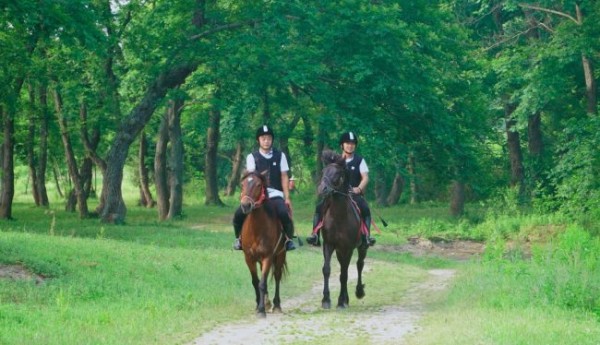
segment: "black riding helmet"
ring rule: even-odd
[[[341,145],[344,143],[350,142],[356,144],[357,146],[358,142],[358,137],[352,132],[346,132],[342,134],[340,138],[339,143]]]
[[[274,139],[274,134],[272,130],[269,126],[265,125],[264,125],[260,127],[259,127],[256,132],[256,139],[257,141],[259,137],[263,135],[271,135]]]

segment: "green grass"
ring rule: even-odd
[[[406,344],[432,345],[443,344],[453,345],[464,344],[525,345],[559,344],[570,345],[597,345],[600,338],[600,328],[597,321],[580,313],[562,310],[557,308],[537,307],[496,309],[475,307],[468,304],[460,306],[445,307],[428,314],[422,324],[422,330],[408,337]]]
[[[237,198],[225,198],[226,207],[204,207],[199,200],[187,201],[182,219],[158,223],[156,210],[137,207],[129,200],[126,223],[118,226],[103,224],[97,219],[79,220],[77,213],[65,213],[55,201],[50,209],[32,207],[30,203],[16,203],[13,208],[14,221],[0,221],[0,263],[21,265],[45,278],[43,282],[0,279],[0,344],[175,344],[188,342],[215,325],[254,317],[254,295],[242,254],[231,249],[233,237],[231,222]],[[410,336],[409,344],[596,344],[600,336],[600,325],[594,309],[598,304],[595,286],[599,286],[598,255],[584,254],[596,251],[594,239],[575,231],[564,237],[555,237],[569,228],[560,217],[488,215],[474,208],[470,216],[459,219],[449,218],[446,205],[429,204],[375,209],[390,225],[383,228],[374,212],[374,217],[382,232],[367,259],[366,298],[361,301],[351,298],[351,309],[358,311],[402,303],[406,289],[425,279],[429,268],[452,267],[460,272],[448,292],[427,300],[428,312],[421,325],[422,330]],[[407,254],[378,250],[379,246],[404,244],[408,236],[489,239],[488,250],[481,261],[458,263],[435,257],[415,258]],[[304,247],[288,255],[289,274],[282,284],[282,306],[286,311],[286,300],[308,292],[321,281],[322,256],[319,249]],[[294,194],[294,216],[297,234],[303,237],[310,233],[314,196]],[[505,242],[511,240],[553,243],[534,252],[534,260],[523,260],[517,256],[506,257]],[[314,295],[314,304],[320,304],[321,295]],[[369,260],[377,260],[379,265],[369,265]],[[300,316],[312,317],[319,313]]]

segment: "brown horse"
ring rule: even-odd
[[[281,312],[280,297],[279,293],[281,279],[286,270],[286,261],[285,238],[282,231],[282,226],[276,215],[275,209],[270,204],[266,189],[267,183],[265,176],[256,172],[249,172],[242,177],[241,200],[242,211],[247,215],[242,228],[241,241],[246,263],[250,271],[256,296],[256,305],[257,316],[266,317],[266,311],[271,305],[268,295],[267,280],[272,269],[275,280],[275,294],[272,308],[272,312]],[[257,271],[257,264],[261,271],[260,280]]]
[[[319,196],[323,198],[323,206],[322,210],[323,220],[322,229],[324,264],[322,269],[324,280],[322,307],[328,310],[331,306],[329,284],[329,278],[331,271],[330,263],[334,250],[340,266],[340,281],[341,287],[337,308],[345,308],[349,306],[349,298],[347,286],[348,276],[348,269],[355,247],[358,251],[358,258],[357,262],[358,278],[356,289],[356,297],[360,299],[365,296],[364,287],[362,283],[362,272],[367,252],[368,246],[361,246],[361,221],[358,209],[352,200],[352,195],[348,192],[350,188],[348,175],[344,157],[329,150],[325,150],[322,155],[322,159],[325,165],[318,188]]]

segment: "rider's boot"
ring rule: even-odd
[[[362,236],[363,244],[364,246],[369,247],[367,246],[372,246],[376,243],[376,239],[372,237],[371,237],[370,233],[371,221],[371,217],[367,215],[364,219],[365,224],[367,229],[367,234]]]
[[[314,232],[314,230],[317,226],[319,224],[320,218],[319,214],[315,214],[313,218],[313,233],[309,236],[306,239],[307,243],[308,243],[314,246],[320,246],[319,233],[319,231]]]
[[[291,221],[287,224],[284,224],[283,227],[284,227],[284,231],[287,237],[287,240],[285,244],[286,248],[286,252],[287,251],[295,250],[296,248],[293,240],[294,236],[294,227],[292,222]]]
[[[240,239],[241,230],[241,226],[234,224],[234,231],[236,239],[235,240],[233,245],[233,249],[236,250],[242,250],[242,247]]]

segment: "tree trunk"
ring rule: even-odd
[[[92,195],[93,171],[94,163],[88,156],[82,160],[81,168],[79,169],[80,173],[80,177],[82,185],[83,194],[84,194],[87,200]]]
[[[206,186],[205,205],[215,205],[222,206],[223,204],[218,195],[217,164],[217,155],[219,139],[220,123],[221,111],[214,105],[209,114],[209,125],[207,131],[207,151],[205,157],[205,180]]]
[[[532,159],[532,169],[531,176],[534,184],[538,182],[542,173],[543,167],[542,163],[544,146],[543,145],[543,134],[541,126],[541,115],[539,111],[537,113],[529,117],[528,122],[528,147],[529,153]]]
[[[464,213],[465,197],[465,186],[464,182],[455,179],[452,183],[451,199],[450,208],[450,214],[456,217],[461,215]]]
[[[40,115],[39,132],[39,155],[37,161],[38,164],[36,178],[37,178],[36,185],[38,197],[40,201],[40,205],[45,207],[49,206],[49,200],[46,185],[46,178],[48,155],[48,138],[49,134],[48,130],[49,126],[49,112],[47,96],[47,86],[45,85],[40,88],[39,94],[40,100]]]
[[[14,196],[14,121],[12,111],[0,105],[0,113],[2,114],[3,128],[2,158],[2,185],[0,197],[0,219],[12,219],[12,204]]]
[[[181,127],[181,114],[183,105],[183,101],[179,99],[171,101],[169,116],[168,120],[169,124],[169,140],[171,144],[170,157],[170,173],[169,177],[170,197],[170,204],[168,216],[168,219],[173,219],[182,215],[183,199],[183,160],[184,152]]]
[[[56,115],[58,120],[63,146],[65,153],[65,157],[70,177],[73,184],[73,187],[79,208],[79,214],[81,219],[88,218],[88,214],[87,197],[84,192],[75,154],[71,143],[67,121],[63,114],[63,105],[61,96],[58,90],[54,88],[53,92]],[[82,108],[81,111],[85,111]]]
[[[159,220],[163,220],[167,219],[169,208],[169,193],[168,182],[167,159],[168,135],[168,115],[169,109],[167,108],[166,112],[161,121],[156,146],[154,164],[154,172],[157,202],[157,207]]]
[[[390,205],[397,205],[399,201],[403,191],[404,185],[404,180],[401,174],[397,171],[396,173],[393,181],[391,190],[387,198],[387,204]]]
[[[27,149],[27,159],[29,171],[29,176],[32,183],[32,190],[35,206],[41,206],[40,197],[38,193],[37,182],[37,158],[35,155],[35,137],[37,122],[35,100],[35,93],[32,85],[28,84],[29,106],[29,121],[28,126]]]
[[[387,188],[384,174],[382,169],[376,169],[375,173],[374,190],[375,190],[376,204],[383,207],[387,206],[387,198],[388,192]]]
[[[14,178],[14,147],[15,143],[14,138],[14,121],[15,105],[22,88],[24,81],[23,77],[15,80],[13,92],[6,96],[4,105],[0,103],[0,114],[2,117],[3,133],[2,154],[2,163],[0,193],[0,219],[12,219],[12,205],[15,191]],[[35,44],[29,48],[29,54],[33,51]]]
[[[519,187],[519,196],[521,196],[524,191],[524,172],[522,154],[520,143],[520,137],[518,132],[515,127],[516,121],[510,117],[515,109],[515,105],[506,104],[505,107],[506,134],[507,138],[507,145],[511,169],[511,178],[510,183],[511,187]]]
[[[53,172],[55,184],[57,191],[60,197],[63,198],[64,196],[60,184],[60,177],[59,179],[60,173],[58,167],[56,163],[54,163],[53,166]]]
[[[588,115],[593,116],[597,115],[597,85],[594,74],[594,69],[592,61],[582,52],[582,65],[584,73],[584,78],[586,86],[586,91],[587,111]],[[582,25],[584,20],[580,5],[576,1],[575,5],[576,11],[577,24]]]
[[[130,146],[152,116],[160,100],[166,95],[167,91],[180,85],[197,68],[197,64],[178,66],[159,75],[149,87],[140,103],[134,107],[130,114],[121,124],[120,128],[115,137],[105,160],[107,164],[106,170],[104,173],[102,195],[99,208],[102,221],[112,223],[120,223],[124,222],[127,210],[122,195],[123,170]]]
[[[83,190],[88,200],[91,195],[95,195],[95,186],[93,186],[94,170],[94,166],[99,166],[101,170],[104,170],[106,165],[104,161],[97,155],[96,150],[100,141],[100,131],[98,123],[93,130],[90,139],[87,126],[87,108],[84,101],[82,103],[82,108],[80,112],[81,125],[80,126],[80,136],[85,148],[86,156],[83,161],[80,169],[80,173],[83,186]],[[89,215],[98,216],[97,210]]]
[[[77,193],[75,189],[71,189],[68,193],[67,200],[66,198],[65,211],[68,212],[74,212],[76,211],[77,203]]]
[[[410,191],[410,204],[416,204],[419,202],[418,191],[418,186],[416,178],[416,161],[415,156],[413,151],[411,151],[408,156],[407,166],[407,170],[409,175]]]
[[[142,131],[140,138],[140,144],[138,154],[139,166],[140,194],[140,204],[145,207],[150,208],[154,206],[154,202],[149,186],[149,182],[148,169],[145,162],[145,158],[147,153],[148,140],[145,131]]]
[[[586,87],[587,113],[591,116],[595,116],[598,110],[597,107],[597,86],[594,75],[594,69],[592,63],[586,56],[582,54],[582,62]]]
[[[232,159],[232,171],[229,177],[225,193],[226,196],[232,196],[235,194],[236,188],[240,181],[240,175],[242,170],[243,164],[243,152],[244,148],[243,144],[243,140],[239,140],[236,145],[236,149],[234,155]]]
[[[320,179],[322,174],[323,167],[323,163],[321,157],[322,153],[325,148],[325,141],[324,136],[326,135],[322,132],[324,131],[320,123],[317,128],[317,134],[316,153],[315,170],[312,177],[314,185],[318,185]],[[316,193],[316,187],[315,190]]]

